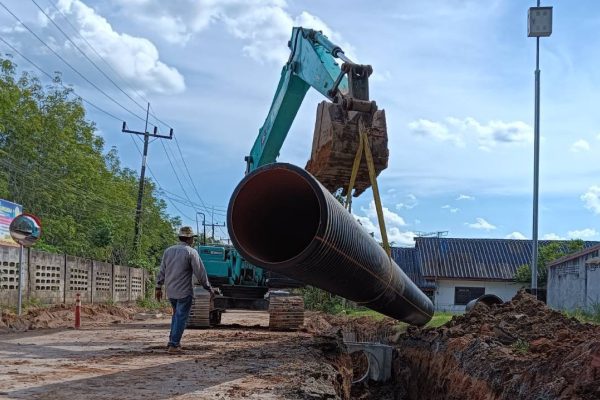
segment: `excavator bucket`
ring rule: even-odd
[[[313,141],[311,157],[307,164],[305,169],[318,179],[331,193],[342,188],[342,195],[346,195],[350,181],[354,161],[359,145],[359,121],[363,113],[355,111],[345,111],[341,105],[324,101],[318,105]],[[374,162],[374,167],[376,175],[387,168],[389,155],[387,130],[384,110],[377,110],[373,114],[367,127],[367,135]],[[371,186],[366,159],[363,153],[354,188],[353,196],[358,196]]]

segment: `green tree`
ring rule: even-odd
[[[547,282],[547,265],[557,259],[580,250],[584,248],[584,241],[580,239],[578,239],[565,242],[553,242],[540,247],[538,254],[538,287],[545,287]],[[531,269],[529,264],[525,264],[517,268],[515,275],[516,282],[531,283]]]
[[[38,215],[42,219],[43,235],[37,248],[128,265],[134,265],[154,269],[159,262],[163,249],[175,239],[174,231],[181,221],[167,215],[165,202],[159,198],[155,184],[147,179],[142,218],[142,237],[139,254],[134,254],[132,246],[138,180],[136,171],[121,167],[117,151],[114,147],[105,152],[104,140],[96,134],[96,125],[87,119],[81,100],[75,97],[70,89],[65,89],[58,74],[48,86],[43,86],[39,79],[26,72],[17,75],[17,67],[9,58],[0,58],[0,197],[22,204],[25,211]]]

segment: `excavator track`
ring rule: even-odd
[[[270,298],[269,305],[269,329],[274,330],[298,330],[304,325],[304,302],[302,297],[298,296],[275,296]]]
[[[222,310],[215,309],[214,304],[214,299],[209,292],[201,288],[194,288],[194,296],[190,313],[187,323],[187,327],[192,328],[208,328],[212,326],[220,324]]]

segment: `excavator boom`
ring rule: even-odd
[[[387,130],[384,110],[378,110],[375,102],[369,99],[368,79],[372,72],[371,66],[356,64],[349,59],[340,47],[334,44],[319,31],[296,27],[289,42],[290,56],[281,73],[281,77],[267,117],[246,160],[248,173],[263,165],[275,162],[295,117],[309,88],[314,88],[328,99],[318,105],[311,155],[306,167],[330,192],[340,189],[345,193],[351,174],[355,155],[359,147],[359,120],[365,124],[377,175],[386,168],[389,155],[387,145]],[[370,186],[366,163],[363,159],[357,174],[354,194],[358,195]],[[336,59],[343,61],[341,66],[337,64]]]

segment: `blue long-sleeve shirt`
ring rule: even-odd
[[[163,255],[159,272],[157,278],[157,286],[160,287],[165,283],[167,298],[179,299],[193,295],[193,287],[192,274],[195,275],[199,282],[205,289],[210,290],[211,288],[205,268],[196,250],[184,242],[179,243],[166,249]]]

